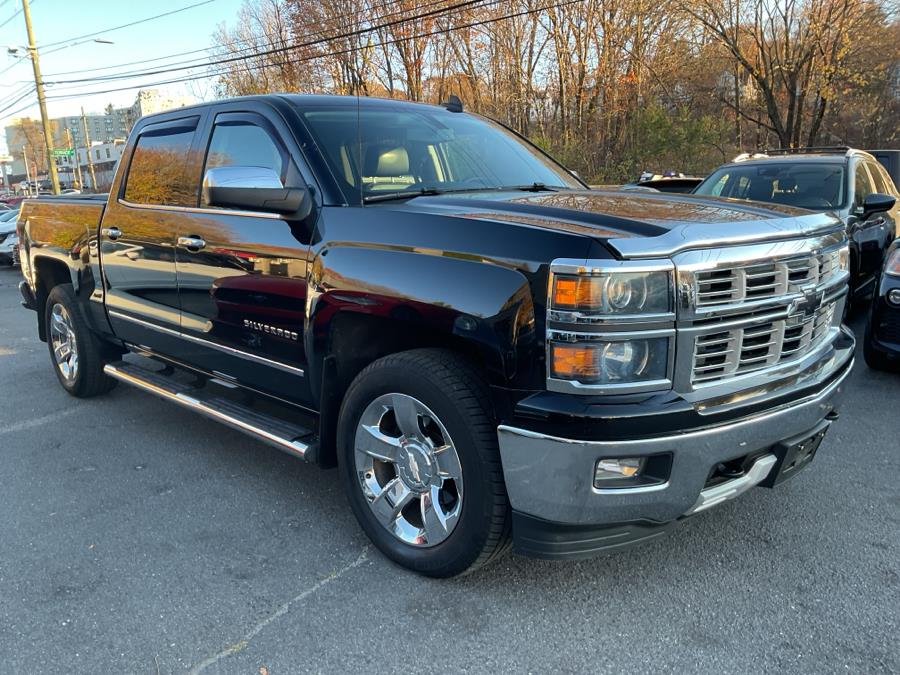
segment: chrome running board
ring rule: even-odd
[[[768,454],[758,458],[744,475],[704,490],[700,494],[698,500],[692,508],[684,514],[685,516],[697,513],[737,497],[764,480],[772,469],[777,460],[775,454]]]
[[[201,388],[183,384],[164,372],[155,371],[122,361],[104,366],[104,372],[110,377],[199,413],[265,442],[291,455],[307,461],[315,461],[316,437],[312,431],[270,415],[264,414],[220,396],[215,396]]]

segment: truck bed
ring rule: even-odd
[[[106,195],[64,195],[25,200],[22,204],[19,219],[20,226],[24,226],[23,240],[29,247],[42,249],[42,253],[57,256],[62,255],[66,256],[79,254],[89,239],[95,237],[106,205]]]

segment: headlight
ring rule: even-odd
[[[850,267],[850,253],[848,245],[843,245],[837,252],[837,256],[838,266],[840,270],[845,271],[849,271]]]
[[[672,291],[669,271],[658,270],[654,271],[605,271],[588,276],[554,275],[551,297],[551,309],[607,315],[664,314],[672,311]]]
[[[885,274],[896,276],[900,276],[900,248],[896,248],[889,256],[884,269]]]
[[[627,339],[607,336],[602,339],[571,343],[551,342],[551,373],[553,378],[594,385],[636,384],[665,381],[667,377],[670,338],[666,337]]]

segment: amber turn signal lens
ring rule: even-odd
[[[585,308],[598,305],[600,300],[600,287],[596,280],[589,277],[573,277],[559,276],[554,279],[552,306],[563,308]]]
[[[599,376],[599,361],[596,348],[583,346],[554,344],[552,348],[552,368],[554,376],[566,379],[579,380],[592,379]]]

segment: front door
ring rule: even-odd
[[[199,211],[204,212],[203,217],[182,221],[176,253],[184,353],[181,358],[219,376],[262,391],[302,403],[309,402],[303,341],[306,304],[309,236],[305,227],[271,213],[216,208],[201,202]],[[285,186],[303,185],[286,140],[287,133],[278,120],[271,120],[258,113],[232,110],[218,113],[212,121],[204,169],[223,166],[263,167],[276,171]]]

